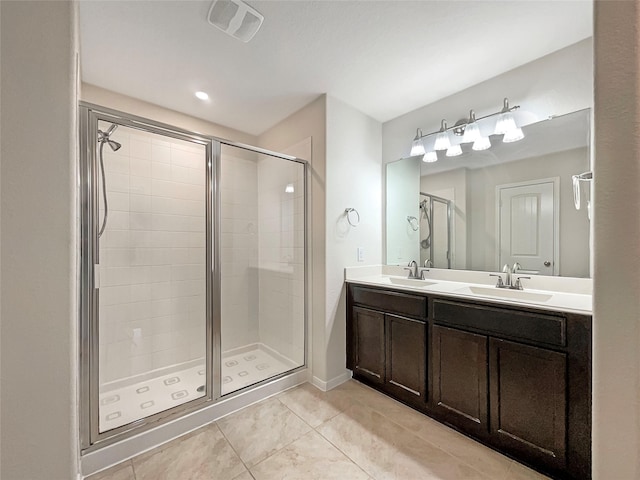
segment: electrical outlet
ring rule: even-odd
[[[357,261],[360,262],[364,262],[364,247],[357,247]]]

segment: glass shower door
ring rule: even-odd
[[[297,161],[223,144],[220,157],[220,280],[221,290],[220,321],[221,343],[221,394],[225,395],[305,365],[305,165]]]
[[[186,140],[102,120],[97,122],[98,131],[93,176],[95,183],[97,214],[94,230],[99,231],[104,223],[104,230],[97,241],[98,258],[95,265],[98,340],[97,351],[97,402],[97,434],[103,434],[207,396],[207,284],[207,237],[208,161],[206,144]]]

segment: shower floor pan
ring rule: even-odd
[[[199,392],[198,388],[206,384],[205,363],[120,388],[107,391],[100,394],[100,431],[105,432],[204,396],[205,392]],[[222,396],[290,370],[298,366],[292,361],[261,344],[253,344],[224,353],[222,357]]]

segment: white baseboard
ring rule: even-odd
[[[311,381],[312,384],[319,389],[326,392],[335,388],[341,384],[346,382],[352,377],[352,373],[350,370],[346,370],[344,373],[328,381],[324,381],[314,376]]]

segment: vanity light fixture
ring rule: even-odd
[[[503,108],[497,121],[495,131],[495,135],[503,135],[503,143],[511,143],[523,139],[524,135],[521,128],[518,127],[511,112],[513,109],[509,107],[508,98],[504,98]]]
[[[443,119],[441,122],[441,128],[439,132],[436,137],[435,142],[434,148],[436,151],[447,150],[451,147],[451,143],[447,131],[447,122]]]
[[[474,142],[480,138],[481,136],[479,128],[476,122],[475,113],[472,109],[469,114],[469,118],[467,123],[465,127],[463,136],[462,143],[469,143]]]
[[[199,99],[205,101],[209,99],[209,95],[205,92],[201,91],[197,91],[196,93],[195,91],[195,96]]]
[[[424,155],[425,153],[424,144],[423,146],[422,137],[423,137],[422,130],[418,128],[417,131],[416,136],[413,141],[411,149],[410,156],[415,156]]]
[[[474,110],[470,110],[468,118],[460,120],[451,127],[447,127],[447,122],[443,119],[439,130],[424,135],[419,127],[413,141],[410,156],[424,155],[422,161],[430,163],[438,160],[436,151],[446,150],[446,157],[454,157],[462,154],[461,143],[472,143],[472,150],[479,151],[489,149],[492,145],[490,138],[482,135],[478,123],[490,117],[499,116],[494,131],[494,135],[503,135],[502,143],[509,143],[524,139],[524,134],[517,124],[512,112],[521,107],[509,105],[508,97],[503,99],[503,109],[476,119]],[[424,137],[436,136],[433,146],[434,151],[426,152],[423,141]],[[456,136],[464,138],[453,145],[449,136],[449,129]]]

